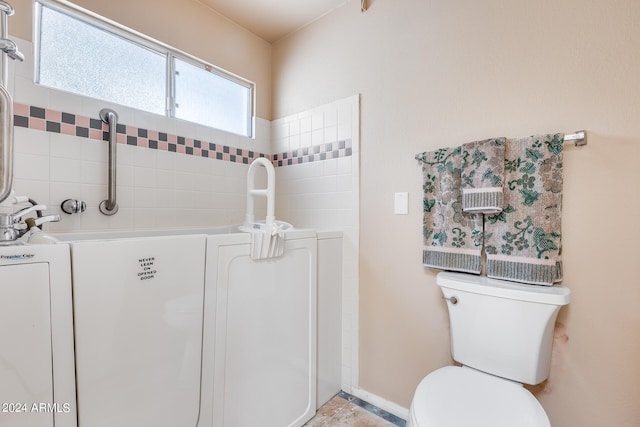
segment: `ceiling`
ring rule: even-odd
[[[204,4],[208,6],[267,41],[272,43],[317,19],[344,4],[347,0],[199,0]]]

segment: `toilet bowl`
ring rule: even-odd
[[[410,410],[407,427],[550,427],[550,422],[543,408],[533,395],[520,384],[484,373],[467,367],[448,366],[434,371],[425,377],[417,387]]]
[[[447,304],[450,323],[451,351],[453,359],[462,365],[440,368],[427,375],[418,385],[411,404],[407,427],[551,427],[550,422],[542,406],[522,384],[539,384],[549,376],[554,326],[560,307],[569,303],[570,290],[562,286],[547,287],[519,284],[462,273],[440,272],[436,278]]]

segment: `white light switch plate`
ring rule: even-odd
[[[396,192],[394,202],[394,214],[400,214],[404,215],[408,214],[408,192]]]

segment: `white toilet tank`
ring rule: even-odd
[[[437,282],[448,302],[451,337],[451,350],[454,360],[462,364],[487,373],[522,383],[537,384],[545,380],[549,375],[554,326],[560,307],[569,303],[570,290],[562,286],[541,286],[521,284],[461,273],[442,272],[437,275]]]

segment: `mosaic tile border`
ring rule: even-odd
[[[250,164],[255,158],[264,157],[272,161],[275,167],[307,163],[352,155],[352,143],[350,139],[308,147],[272,155],[167,133],[118,123],[116,131],[116,139],[118,143],[134,146],[244,164]],[[98,118],[93,118],[14,102],[14,126],[103,141],[108,141],[108,125]]]
[[[325,160],[343,157],[351,156],[353,151],[351,138],[339,141],[312,146],[298,149],[273,155],[273,160],[274,166],[279,167]]]
[[[118,123],[116,130],[116,139],[119,144],[123,144],[208,158],[245,164],[251,163],[255,158],[262,157],[270,158],[271,156],[253,151],[176,135]],[[14,125],[20,127],[104,141],[108,141],[108,125],[99,119],[33,106],[18,103],[14,103]]]

